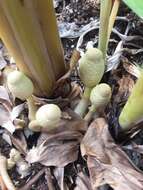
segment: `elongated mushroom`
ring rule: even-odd
[[[83,56],[79,61],[79,72],[80,78],[83,83],[85,87],[85,88],[82,99],[81,100],[75,109],[75,112],[81,116],[82,118],[88,106],[90,93],[92,88],[97,85],[100,81],[103,75],[105,67],[105,65],[102,52],[99,49],[95,48],[89,48]]]
[[[8,190],[16,190],[16,187],[14,185],[7,172],[7,158],[4,156],[0,154],[0,174]]]
[[[12,72],[8,75],[7,81],[8,87],[12,94],[16,97],[22,100],[27,100],[29,112],[29,119],[31,120],[35,119],[35,115],[37,108],[34,103],[33,97],[32,96],[34,88],[33,85],[32,81],[23,73],[19,71],[16,70]]]
[[[49,131],[57,127],[57,126],[59,122],[61,117],[61,113],[62,113],[60,109],[57,105],[53,104],[48,104],[44,105],[37,110],[35,118],[36,118],[36,119],[30,122],[29,127],[31,130],[36,131],[40,131],[42,127],[43,128],[47,128],[47,132],[49,129]]]

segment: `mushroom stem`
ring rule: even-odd
[[[5,156],[0,155],[0,174],[8,190],[16,190],[16,187],[14,185],[7,172],[7,160]]]
[[[35,119],[35,115],[37,110],[37,106],[35,104],[32,96],[31,96],[27,99],[28,109],[29,113],[28,111],[28,117],[30,121],[34,120]]]
[[[82,98],[76,107],[74,111],[76,112],[74,113],[76,113],[82,117],[83,117],[87,109],[89,103],[89,99],[91,90],[91,88],[85,87],[85,88]]]
[[[90,107],[88,113],[85,115],[84,120],[88,122],[88,124],[91,120],[93,116],[93,115],[96,111],[96,109],[94,105],[90,105],[92,106]]]

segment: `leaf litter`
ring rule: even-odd
[[[97,18],[92,19],[87,23],[79,26],[73,22],[69,22],[65,21],[61,22],[61,37],[72,41],[76,37],[76,42],[73,47],[78,50],[78,55],[74,62],[70,64],[70,68],[66,74],[57,81],[57,86],[62,89],[67,79],[70,86],[69,91],[62,97],[60,96],[61,90],[56,94],[56,98],[50,99],[34,97],[38,105],[42,105],[46,103],[55,103],[59,105],[64,111],[58,128],[50,132],[43,130],[39,133],[30,133],[30,130],[26,136],[27,122],[24,123],[24,128],[17,128],[18,123],[24,120],[19,116],[23,115],[23,110],[25,110],[25,104],[20,102],[14,106],[14,104],[7,90],[4,86],[0,86],[0,118],[1,126],[5,128],[1,132],[2,135],[9,144],[10,148],[14,146],[32,166],[32,174],[30,177],[26,177],[19,185],[21,190],[34,189],[42,189],[46,188],[53,190],[58,188],[62,190],[70,190],[68,189],[83,190],[107,190],[109,186],[116,190],[139,190],[143,189],[143,173],[135,166],[122,149],[127,150],[135,151],[142,155],[142,145],[132,143],[128,145],[120,146],[113,140],[108,130],[110,127],[110,117],[108,112],[111,105],[107,106],[107,111],[105,112],[109,125],[109,127],[104,118],[97,118],[88,128],[87,123],[80,118],[70,110],[64,110],[67,107],[73,108],[81,94],[82,88],[79,84],[77,68],[78,68],[78,59],[83,54],[85,47],[91,45],[96,46],[98,38],[96,35],[99,27],[99,22]],[[115,80],[117,85],[112,84],[113,94],[114,95],[114,90],[118,85],[118,90],[116,98],[112,100],[113,105],[122,103],[130,94],[135,81],[131,76],[133,75],[138,77],[140,73],[140,69],[137,68],[135,64],[130,58],[126,59],[126,64],[123,62],[127,54],[131,56],[137,55],[138,57],[142,52],[142,47],[133,42],[137,40],[143,41],[142,35],[132,34],[132,25],[127,32],[121,32],[118,27],[113,29],[113,39],[111,35],[110,43],[114,46],[112,53],[109,51],[107,72],[105,75],[104,81],[110,81],[108,74],[113,74],[120,73],[122,66],[129,74],[120,76],[116,76]],[[124,15],[123,17],[117,17],[117,19],[127,24],[127,30],[133,20]],[[4,59],[0,57],[0,69],[2,73],[5,66],[6,68],[7,63]],[[94,39],[88,39],[88,42],[85,42],[85,38],[95,31]],[[62,4],[62,1],[57,0],[56,8]],[[63,1],[63,8],[67,8],[67,2]],[[15,175],[14,180],[16,184],[19,178]],[[37,183],[37,181],[41,181],[41,186]],[[76,75],[74,79],[72,77],[76,72]],[[131,46],[137,49],[130,48]],[[28,183],[22,186],[25,182]],[[116,41],[114,38],[116,35]]]
[[[136,168],[132,162],[127,156],[123,150],[117,145],[115,143],[108,130],[108,125],[104,118],[98,118],[90,125],[81,143],[81,151],[83,156],[87,156],[87,163],[90,175],[93,190],[105,184],[106,184],[110,185],[113,189],[118,190],[124,190],[122,189],[131,190],[139,190],[143,189],[143,173]]]

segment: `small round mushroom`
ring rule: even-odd
[[[40,128],[45,128],[50,131],[51,130],[57,127],[58,124],[60,120],[62,113],[60,109],[57,105],[53,104],[47,104],[45,105],[44,105],[37,110],[35,120],[31,121],[29,125],[29,128],[34,131],[39,131],[42,129]]]
[[[101,110],[101,109],[103,110],[109,102],[110,101],[112,92],[111,93],[111,88],[108,84],[104,83],[102,83],[93,88],[90,95],[91,107],[89,108],[89,112],[87,114],[84,119],[87,121],[90,121],[94,113],[99,109]]]
[[[104,83],[102,83],[93,88],[90,95],[90,99],[92,106],[94,109],[103,108],[109,103],[111,96],[111,88],[108,84]]]
[[[34,101],[32,96],[34,89],[34,87],[32,81],[22,72],[16,70],[12,72],[8,75],[7,80],[7,84],[9,89],[14,96],[22,100],[27,100],[29,112],[29,119],[31,120],[35,119],[35,113],[37,109],[37,108],[34,103]]]

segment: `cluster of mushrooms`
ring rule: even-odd
[[[82,81],[85,87],[83,95],[81,99],[76,107],[74,111],[82,118],[88,122],[91,120],[95,112],[100,108],[104,109],[110,100],[111,96],[111,89],[109,85],[105,83],[99,83],[104,73],[105,67],[105,63],[102,52],[96,48],[89,48],[79,61],[79,74]],[[22,100],[26,100],[28,105],[28,110],[29,126],[28,124],[29,129],[35,132],[41,131],[42,128],[46,128],[46,131],[49,131],[53,129],[58,127],[59,122],[61,118],[62,112],[58,105],[52,104],[48,104],[44,105],[39,108],[35,105],[33,97],[34,87],[32,81],[23,73],[19,71],[15,70],[8,75],[7,82],[8,87],[13,96],[18,98]],[[26,162],[22,159],[21,155],[14,149],[12,149],[10,155],[9,159],[1,155],[0,158],[1,167],[0,170],[0,175],[2,176],[3,180],[6,185],[8,189],[12,190],[16,189],[11,180],[6,170],[11,168],[15,165],[19,164],[22,175],[27,175],[29,167]]]

